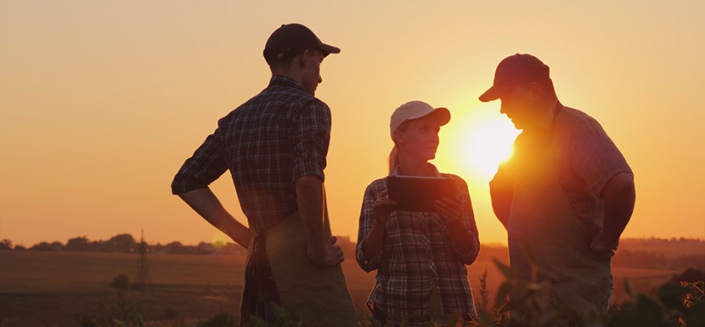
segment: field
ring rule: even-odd
[[[124,274],[134,281],[137,271],[138,254],[22,251],[0,251],[0,321],[6,321],[10,327],[25,326],[79,326],[81,319],[106,317],[120,319],[131,312],[139,312],[145,320],[165,325],[187,321],[202,321],[222,312],[238,315],[244,256],[152,254],[147,256],[152,287],[145,292],[131,291],[120,297],[118,292],[109,285],[117,275]],[[623,280],[628,277],[637,291],[648,292],[680,272],[665,270],[613,268],[616,286],[615,301],[624,299]],[[349,288],[359,310],[365,310],[364,303],[374,281],[374,273],[368,274],[361,270],[352,259],[346,259],[343,265]],[[493,296],[503,279],[489,258],[483,257],[469,267],[469,277],[474,293],[478,291],[480,278],[486,270],[489,293]],[[479,294],[475,294],[475,300],[479,299]]]

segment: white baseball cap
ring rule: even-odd
[[[438,117],[438,122],[442,126],[448,123],[451,117],[449,110],[443,107],[434,108],[427,103],[422,101],[411,101],[402,105],[395,110],[391,116],[390,129],[390,135],[393,137],[394,132],[398,129],[400,125],[406,121],[421,118],[426,116],[432,114]]]

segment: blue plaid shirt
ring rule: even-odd
[[[230,170],[242,209],[255,233],[264,232],[298,210],[294,180],[305,175],[317,176],[323,181],[330,136],[331,116],[329,107],[323,102],[305,92],[299,84],[293,80],[282,76],[273,76],[267,88],[218,121],[218,127],[183,165],[172,182],[172,193],[178,194],[205,187],[222,175],[226,170]]]

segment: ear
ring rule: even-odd
[[[395,130],[393,134],[392,138],[395,144],[404,144],[403,135],[399,130]]]
[[[310,54],[310,50],[306,49],[305,48],[304,52],[298,55],[299,57],[297,61],[299,63],[300,67],[304,68],[308,66],[310,58],[309,59]]]
[[[538,83],[532,81],[529,85],[529,93],[532,101],[536,102],[540,101],[543,97],[543,91],[541,87]]]

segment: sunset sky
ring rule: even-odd
[[[261,53],[267,38],[282,23],[298,22],[308,26],[325,42],[342,48],[342,53],[327,57],[321,67],[323,81],[316,95],[330,106],[334,120],[325,179],[334,234],[356,237],[363,190],[373,180],[386,175],[386,159],[392,144],[389,135],[389,116],[398,105],[414,99],[449,108],[453,120],[440,130],[441,144],[434,162],[441,171],[458,174],[468,182],[482,243],[506,243],[506,233],[491,211],[487,184],[518,132],[499,110],[500,101],[481,103],[477,97],[491,85],[497,63],[516,52],[534,54],[550,67],[560,102],[595,116],[621,150],[635,173],[637,196],[635,212],[622,237],[705,238],[705,172],[705,139],[701,127],[705,120],[705,1],[699,1],[400,1],[28,1],[0,1],[0,210],[0,237],[28,247],[42,241],[65,241],[78,235],[102,241],[122,232],[139,237],[141,229],[149,243],[179,241],[188,244],[226,239],[170,191],[171,180],[181,165],[216,127],[217,120],[267,86],[270,73]],[[230,212],[245,223],[228,172],[211,186]]]

